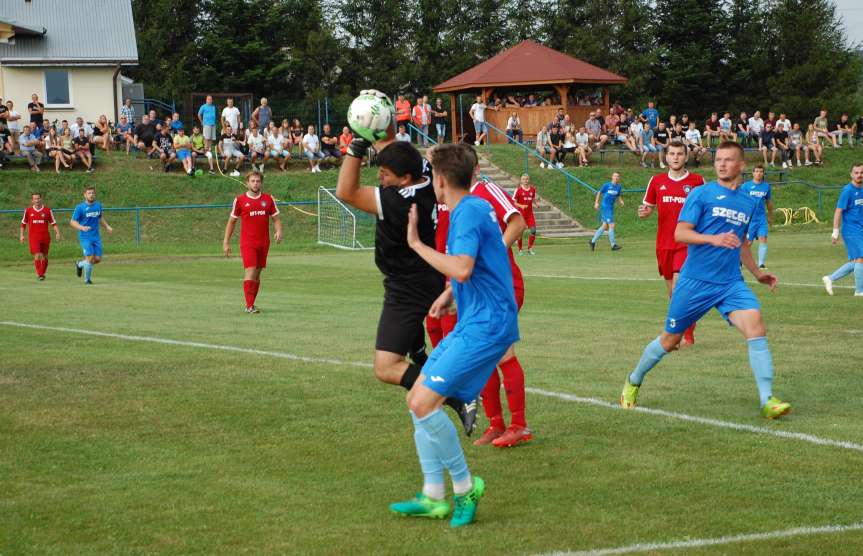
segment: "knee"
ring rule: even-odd
[[[682,334],[672,334],[664,331],[660,337],[660,345],[666,352],[670,352],[675,349],[679,345],[682,338]]]

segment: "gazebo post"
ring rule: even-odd
[[[457,118],[456,101],[455,94],[451,93],[450,96],[450,110],[452,129],[451,133],[452,143],[457,143],[456,138],[459,136],[457,127],[457,123],[460,116],[459,114]]]
[[[609,88],[607,86],[603,88],[603,91],[604,113],[608,114],[610,109],[610,107]]]
[[[568,93],[570,88],[569,84],[555,84],[554,87],[560,97],[561,105],[566,109],[568,106]]]

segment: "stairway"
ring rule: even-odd
[[[594,231],[585,229],[581,224],[544,199],[538,193],[534,206],[534,211],[537,227],[537,233],[542,237],[555,238],[578,237],[591,236]],[[518,185],[517,179],[502,170],[490,162],[484,154],[480,153],[480,170],[485,176],[512,195]]]

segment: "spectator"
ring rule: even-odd
[[[204,104],[200,106],[197,113],[197,117],[202,130],[205,143],[206,152],[211,153],[212,151],[213,142],[217,140],[217,132],[216,128],[217,122],[216,108],[213,102],[213,97],[208,94]],[[210,164],[210,172],[213,173],[212,158],[212,153],[208,157]]]
[[[280,129],[276,127],[275,122],[271,120],[267,126],[264,130],[263,134],[265,139],[268,140],[271,135],[276,134],[280,135],[281,133]]]
[[[599,111],[599,117],[596,112],[591,112],[585,123],[585,127],[588,134],[590,143],[595,146],[596,150],[600,150],[603,149],[608,140],[608,135],[604,133],[603,126],[604,122]]]
[[[398,126],[398,133],[395,134],[395,140],[398,141],[411,142],[410,134],[407,133],[406,126],[402,124]]]
[[[67,125],[61,129],[60,133],[59,142],[61,149],[63,155],[68,164],[67,168],[71,169],[74,163],[75,157],[75,148],[74,139],[71,133],[71,129]]]
[[[12,154],[11,137],[4,119],[0,119],[0,168],[2,168],[7,162],[6,154]],[[2,99],[0,99],[0,106],[2,106]]]
[[[220,154],[223,158],[226,170],[227,170],[232,160],[236,161],[234,169],[230,174],[233,177],[240,177],[239,170],[245,160],[245,156],[240,149],[240,141],[238,136],[230,125],[227,125],[223,128],[217,148]]]
[[[156,134],[156,127],[155,123],[151,122],[148,115],[144,115],[140,124],[135,128],[133,141],[136,145],[138,150],[144,152],[148,158],[152,158],[156,153],[156,146],[154,142]],[[75,137],[74,132],[72,137]]]
[[[589,158],[593,151],[590,146],[591,144],[591,135],[587,132],[587,128],[583,125],[575,136],[576,150],[579,156],[581,167],[587,167],[589,164]]]
[[[171,135],[174,136],[178,133],[180,129],[184,129],[184,125],[180,117],[179,113],[175,112],[172,116],[169,124],[170,130]]]
[[[227,98],[226,102],[227,104],[221,113],[222,127],[224,128],[229,126],[236,136],[243,130],[241,114],[238,108],[234,106],[234,98]]]
[[[524,135],[519,116],[517,112],[513,111],[507,121],[506,130],[506,135],[511,141],[515,141],[519,143],[523,142]]]
[[[787,117],[785,113],[780,113],[779,118],[776,120],[776,124],[773,129],[777,129],[780,124],[782,125],[785,132],[790,133],[793,128],[791,121]]]
[[[339,149],[342,154],[343,155],[347,154],[347,149],[353,139],[353,135],[349,127],[345,126],[342,131],[339,137]]]
[[[268,103],[268,99],[265,97],[261,97],[260,104],[253,112],[250,118],[255,121],[260,129],[264,130],[268,129],[269,125],[272,121],[272,110]]]
[[[276,132],[270,134],[267,140],[267,150],[264,163],[271,157],[277,162],[280,170],[286,171],[288,162],[291,157],[290,139],[277,130]]]
[[[155,126],[156,132],[160,131],[163,126],[164,122],[163,120],[159,119],[157,113],[155,109],[151,109],[148,113],[149,120],[152,125]]]
[[[70,126],[73,137],[79,137],[79,131],[83,130],[89,142],[92,138],[93,134],[93,128],[89,124],[84,122],[83,118],[79,116],[76,119],[74,123]]]
[[[57,133],[56,128],[51,127],[45,135],[43,141],[45,148],[46,155],[55,160],[55,172],[59,174],[61,165],[68,169],[71,167],[67,158],[63,153],[61,145],[60,137]]]
[[[739,143],[744,146],[749,143],[750,131],[749,120],[747,116],[746,112],[741,112],[739,117],[737,121],[736,128],[737,139]]]
[[[26,158],[30,166],[31,171],[39,172],[39,165],[42,161],[43,155],[37,148],[38,138],[31,133],[31,129],[29,125],[25,125],[19,137],[19,146],[21,154]],[[12,103],[10,101],[7,105]]]
[[[194,177],[194,171],[192,151],[192,144],[190,136],[186,135],[183,127],[176,129],[176,134],[173,138],[174,147],[176,159],[180,161],[186,174],[190,177]]]
[[[44,113],[45,107],[43,103],[39,101],[39,97],[35,92],[31,96],[31,101],[27,107],[32,131],[33,128],[43,128]]]
[[[765,128],[767,123],[769,123],[774,131],[774,135],[776,133],[777,127],[777,122],[775,114],[776,113],[772,111],[768,111],[768,116],[766,120],[764,120]]]
[[[435,105],[432,109],[432,114],[436,129],[437,142],[442,144],[445,140],[448,112],[443,106],[441,98],[437,98]]]
[[[854,141],[852,126],[847,113],[843,113],[840,118],[839,122],[835,123],[835,131],[830,133],[833,134],[838,138],[838,144],[841,145],[843,136],[847,137],[849,146],[853,147]]]
[[[130,125],[134,125],[136,113],[131,98],[126,98],[124,104],[120,108],[119,113],[121,117],[125,116],[127,121]]]
[[[680,119],[680,122],[684,131],[684,132],[689,129],[690,120],[688,115],[683,113]]]
[[[130,153],[131,149],[134,144],[134,134],[132,124],[128,121],[127,116],[124,115],[120,117],[120,121],[114,130],[114,134],[113,141],[121,148],[125,144],[127,157]]]
[[[764,166],[768,166],[768,150],[771,154],[771,159],[769,165],[775,167],[775,160],[778,149],[774,140],[775,135],[772,126],[766,123],[759,137],[758,147],[763,157],[764,162]]]
[[[575,135],[570,131],[565,132],[561,129],[560,145],[557,149],[557,167],[560,169],[564,168],[567,154],[576,153],[578,146],[575,140]]]
[[[809,124],[806,137],[805,165],[809,166],[813,164],[810,160],[810,152],[815,156],[814,164],[820,166],[822,165],[821,155],[822,155],[823,148],[819,141],[820,137],[819,133],[816,129],[814,122],[813,124]]]
[[[246,138],[252,170],[263,174],[267,151],[267,142],[261,133],[256,120],[250,121],[248,133]]]
[[[625,117],[618,117],[617,122],[614,128],[610,128],[613,133],[616,143],[621,144],[626,144],[628,136],[629,126],[630,124]]]
[[[688,130],[684,134],[685,143],[688,147],[690,152],[694,154],[694,161],[696,165],[700,165],[701,159],[706,150],[702,145],[701,140],[701,133],[696,127],[696,122],[690,121]]]
[[[670,143],[670,134],[664,122],[660,121],[654,131],[653,129],[653,144],[656,149],[656,155],[660,168],[665,168],[663,157],[666,150]]]
[[[16,152],[19,151],[20,137],[22,133],[22,129],[21,114],[14,110],[14,105],[13,101],[9,100],[6,103],[7,112],[6,113],[7,125],[11,135],[13,148]],[[28,126],[27,125],[28,133],[33,129]]]
[[[327,160],[332,159],[330,162],[334,164],[341,158],[342,154],[339,148],[339,137],[333,132],[329,123],[324,124],[321,136],[321,150]]]
[[[173,137],[174,133],[175,133],[173,125],[174,123],[173,116],[169,115],[166,118],[159,127],[160,132],[162,128],[166,128],[171,136]]]
[[[647,156],[652,153],[656,156],[657,161],[659,158],[658,154],[659,150],[655,143],[655,135],[654,130],[650,127],[649,122],[643,122],[643,129],[642,129],[638,139],[639,143],[638,143],[642,153],[641,156],[641,167],[647,167]],[[651,163],[651,167],[655,167],[656,163]]]
[[[0,123],[4,123],[4,129],[8,131],[8,110],[5,103],[2,101],[2,97],[0,97]]]
[[[533,94],[529,94],[524,104],[525,109],[526,108],[530,108],[535,107],[539,105],[539,103],[535,95]]]
[[[97,147],[103,148],[106,152],[110,151],[112,143],[112,135],[110,126],[107,119],[107,115],[102,114],[93,129],[93,141]]]
[[[396,128],[403,125],[407,131],[408,126],[411,116],[411,103],[405,98],[403,94],[398,94],[396,104],[395,102],[396,116]]]
[[[577,130],[573,123],[569,114],[565,114],[560,124],[561,128],[561,133],[565,134],[566,133],[570,133],[574,135],[577,133]]]
[[[319,139],[315,132],[316,131],[314,126],[310,125],[307,132],[303,137],[302,142],[305,156],[309,161],[311,173],[321,172],[320,165],[320,160],[324,159],[324,155],[321,151],[321,144]]]
[[[710,117],[705,123],[705,129],[703,137],[704,146],[711,147],[713,143],[713,138],[720,139],[720,126],[717,112],[713,112]]]
[[[414,126],[421,132],[418,138],[418,142],[424,147],[429,147],[429,129],[432,119],[432,110],[428,101],[428,97],[424,95],[420,99],[418,103],[413,108],[412,113]]]
[[[794,123],[792,129],[788,132],[789,140],[789,149],[793,151],[796,156],[797,166],[801,167],[801,151],[805,149],[804,138],[799,123]],[[789,161],[789,166],[792,164]]]
[[[556,123],[560,127],[562,133],[562,127],[567,117],[563,108],[558,108],[556,115],[553,117],[552,124]]]
[[[833,148],[838,148],[836,135],[832,135],[829,131],[829,126],[827,116],[828,112],[825,110],[821,110],[819,117],[815,118],[814,122],[814,132],[818,138],[824,138],[832,142]]]
[[[93,173],[93,158],[90,149],[91,140],[87,136],[85,127],[79,125],[77,128],[77,135],[73,137],[73,145],[75,153],[75,157],[83,163],[87,168],[86,173]]]
[[[550,133],[546,126],[542,125],[538,130],[536,136],[536,150],[540,157],[542,157],[540,164],[540,168],[545,168],[546,165],[543,159],[548,159],[549,161],[548,168],[551,169],[555,164],[557,151],[552,145],[550,137]]]
[[[782,165],[782,168],[789,168],[790,153],[791,154],[789,142],[789,133],[787,132],[782,124],[777,123],[776,131],[774,133],[774,143],[779,152]]]
[[[478,146],[482,144],[483,140],[487,138],[488,127],[486,121],[485,115],[486,105],[481,94],[476,96],[476,102],[469,108],[469,114],[473,122],[476,136],[474,144]]]
[[[655,128],[657,126],[659,119],[659,111],[655,107],[654,101],[649,101],[647,108],[642,111],[641,115],[648,123],[651,129]]]
[[[197,168],[197,159],[202,156],[208,158],[209,168],[209,174],[214,175],[215,173],[213,164],[214,164],[212,153],[206,146],[207,145],[207,141],[202,132],[200,126],[193,126],[192,133],[190,137],[191,147],[192,167]]]
[[[556,154],[556,168],[563,168],[563,162],[560,158],[565,155],[563,150],[566,139],[565,135],[558,124],[553,124],[549,137],[551,145]],[[574,149],[574,138],[571,145]]]
[[[668,127],[669,131],[674,130],[678,122],[678,117],[674,114],[670,114],[668,120]]]
[[[685,133],[680,122],[677,122],[674,126],[674,128],[669,130],[671,141],[674,142],[676,141],[685,144]]]
[[[303,154],[302,140],[304,135],[304,129],[301,124],[300,120],[295,118],[292,122],[290,127],[290,131],[293,144],[298,146],[298,154],[301,155]]]
[[[168,126],[163,126],[155,140],[160,161],[162,162],[164,172],[169,172],[172,164],[176,159],[177,155],[174,146],[173,139],[170,134]]]
[[[736,141],[736,135],[733,130],[733,123],[730,117],[730,112],[725,112],[719,122],[719,142],[728,141]]]
[[[619,116],[613,111],[610,111],[608,115],[604,119],[604,131],[609,137],[609,143],[614,144],[617,138],[617,125],[620,120]]]

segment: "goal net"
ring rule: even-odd
[[[318,220],[317,237],[318,243],[344,249],[356,250],[361,249],[372,249],[374,244],[374,236],[375,222],[372,216],[348,206],[335,197],[335,190],[320,187],[318,191]]]

